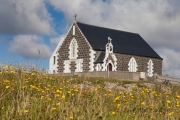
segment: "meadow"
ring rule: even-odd
[[[65,76],[49,75],[42,72],[44,71],[39,72],[36,70],[27,71],[22,68],[15,69],[11,66],[5,66],[1,69],[0,76],[0,120],[10,120],[14,119],[19,120],[150,120],[148,119],[157,120],[180,120],[180,88],[175,86],[170,86],[172,93],[165,92],[158,88],[159,83],[153,83],[157,87],[153,88],[149,88],[142,85],[142,83],[150,81],[141,81],[137,82],[129,81],[121,81],[116,79],[110,78],[92,78],[81,76],[82,77],[74,76]],[[136,84],[131,92],[121,91],[114,89],[109,89],[105,86],[104,82],[108,82],[115,83],[119,85],[124,85],[134,83]],[[91,84],[91,87],[81,87],[81,85],[87,84]]]

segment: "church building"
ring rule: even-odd
[[[90,25],[76,21],[76,16],[75,14],[74,21],[71,26],[64,39],[60,40],[60,41],[50,59],[50,73],[70,73],[83,72],[106,71],[118,71],[141,72],[146,72],[150,78],[155,73],[162,75],[162,59],[148,44],[139,34],[112,29],[98,26]]]

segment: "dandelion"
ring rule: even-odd
[[[169,100],[165,101],[170,104],[172,102]]]
[[[55,106],[54,108],[53,106],[52,110],[56,110]]]
[[[122,104],[117,104],[117,107],[120,107],[121,105]]]
[[[60,102],[59,102],[55,104],[58,106],[60,106]]]
[[[5,88],[7,89],[11,86],[7,86]]]
[[[71,119],[73,119],[73,116],[68,117]]]
[[[28,113],[30,111],[28,110],[24,110],[24,113]]]
[[[115,115],[117,113],[114,111],[113,110],[112,115]]]
[[[180,95],[175,96],[180,99]]]
[[[57,93],[61,92],[59,91],[61,90],[56,90]]]
[[[173,116],[171,115],[175,112],[170,112],[169,111],[168,116]]]
[[[60,98],[65,99],[65,95],[61,95],[63,96]]]
[[[142,102],[141,105],[144,105],[145,103],[146,102]]]

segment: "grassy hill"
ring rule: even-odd
[[[56,76],[39,73],[35,71],[26,72],[24,69],[15,71],[13,68],[9,67],[7,68],[3,68],[5,72],[0,72],[0,119],[5,120],[15,119],[20,120],[28,119],[37,120],[101,120],[145,120],[149,119],[160,120],[170,119],[175,120],[180,119],[180,88],[175,86],[170,86],[144,81],[135,82],[131,81],[123,81],[115,79],[97,78],[93,78],[73,76]]]

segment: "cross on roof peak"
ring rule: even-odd
[[[108,41],[110,44],[112,39],[109,37],[108,38]]]
[[[74,22],[78,22],[76,20],[77,15],[75,13],[73,17],[74,17]]]

